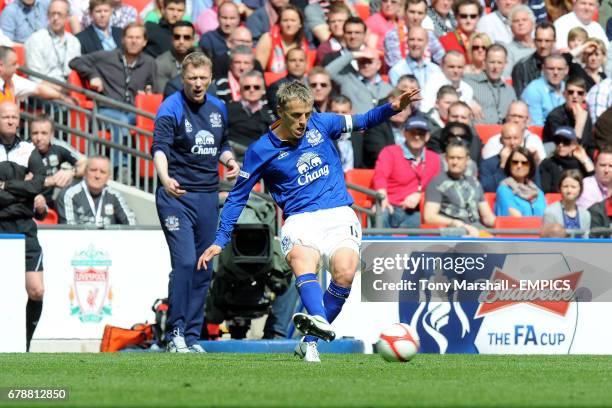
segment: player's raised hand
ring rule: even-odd
[[[414,89],[406,92],[399,96],[396,100],[392,102],[392,108],[396,111],[401,111],[407,108],[411,103],[419,101],[422,99],[420,95],[420,89]]]
[[[227,178],[232,179],[238,176],[240,172],[240,166],[236,160],[232,158],[231,157],[226,164],[226,166],[228,170],[225,174]]]
[[[169,195],[175,198],[177,198],[185,194],[186,192],[187,191],[180,188],[180,184],[173,178],[168,178],[163,180],[162,181],[162,185],[163,184],[166,191]]]
[[[207,263],[213,258],[217,255],[221,253],[222,249],[220,246],[216,245],[213,244],[205,250],[199,259],[197,264],[197,268],[198,270],[207,267]]]

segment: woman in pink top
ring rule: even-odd
[[[368,17],[365,22],[368,29],[371,34],[375,34],[377,37],[376,49],[382,50],[385,35],[390,31],[396,28],[398,20],[401,16],[400,15],[403,1],[399,0],[381,0],[381,6],[380,11]]]
[[[384,228],[419,228],[421,217],[419,206],[421,197],[429,183],[440,172],[440,159],[439,155],[425,147],[430,135],[427,121],[423,117],[413,116],[406,121],[404,133],[406,144],[386,146],[380,153],[376,162],[373,183],[373,188],[387,197],[381,203],[383,213]]]

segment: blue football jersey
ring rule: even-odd
[[[285,218],[295,214],[351,205],[353,201],[346,187],[341,162],[333,142],[343,134],[376,126],[397,113],[392,109],[389,103],[361,115],[339,115],[331,113],[313,113],[308,121],[305,133],[296,146],[279,139],[272,131],[279,123],[274,124],[271,129],[247,149],[242,170],[234,187],[225,202],[215,243],[222,247],[229,242],[232,229],[247,201],[250,191],[259,180],[263,179],[274,200],[282,210]]]
[[[227,111],[223,102],[211,95],[206,94],[204,103],[198,104],[187,99],[182,91],[173,94],[162,103],[155,119],[154,138],[151,150],[152,156],[157,151],[163,151],[167,158],[169,176],[177,180],[181,187],[187,191],[202,192],[212,192],[218,190],[218,160],[221,153],[230,149],[227,137]]]

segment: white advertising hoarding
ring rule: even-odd
[[[167,296],[168,275],[170,271],[169,253],[161,230],[39,230],[39,238],[44,254],[44,270],[45,292],[43,312],[33,339],[101,339],[105,324],[128,328],[137,323],[155,320],[151,307],[155,299]]]
[[[0,274],[1,278],[0,291],[0,326],[6,330],[5,335],[0,337],[0,352],[24,352],[26,347],[26,330],[25,311],[27,300],[27,294],[25,288],[25,240],[23,235],[0,234]]]

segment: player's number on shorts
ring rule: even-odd
[[[355,225],[351,225],[350,228],[350,232],[351,236],[356,237],[354,238],[359,238],[359,229]]]

